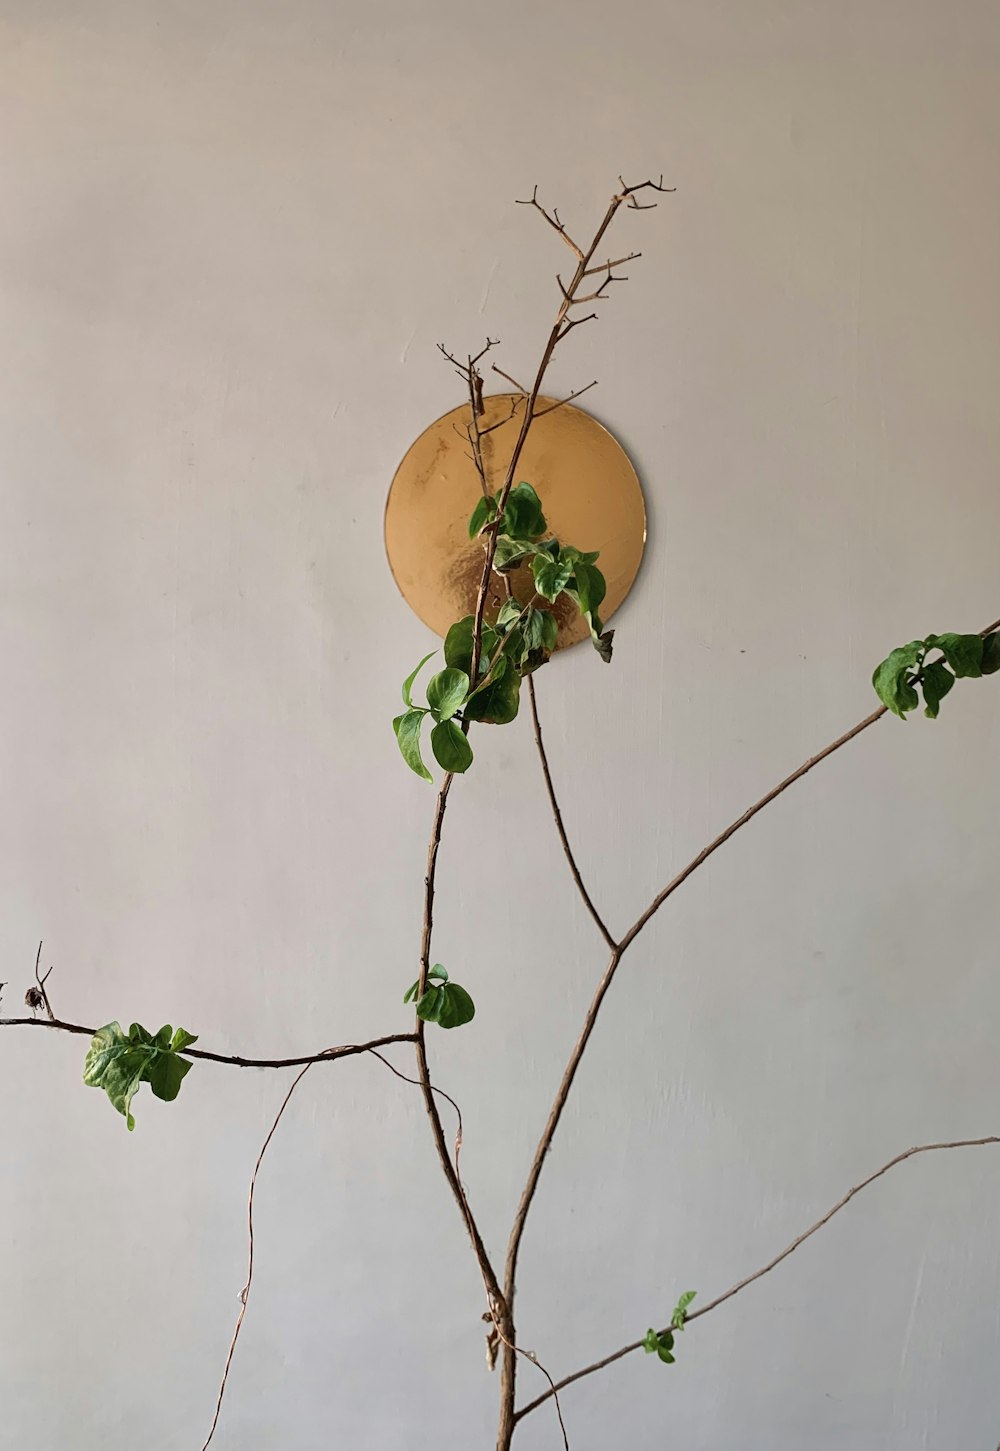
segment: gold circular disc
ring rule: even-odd
[[[482,575],[483,544],[468,538],[467,521],[482,492],[465,433],[470,413],[467,404],[445,414],[426,429],[409,448],[392,479],[385,514],[385,545],[392,573],[404,598],[421,620],[442,638],[455,621],[473,612]],[[644,500],[636,471],[621,445],[600,423],[580,409],[566,403],[534,419],[514,480],[530,482],[538,494],[552,535],[584,551],[601,550],[598,565],[608,582],[601,620],[610,619],[628,594],[642,559],[646,533]],[[507,393],[486,398],[480,430],[510,418],[481,439],[491,493],[502,487],[522,416],[523,398]],[[589,637],[587,625],[564,597],[552,608],[559,622],[558,649]],[[516,597],[526,603],[532,592],[530,571],[517,569],[510,577]],[[506,596],[500,576],[492,575],[487,614],[492,617]],[[554,401],[540,397],[537,406],[542,411]]]

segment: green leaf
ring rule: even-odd
[[[689,1291],[681,1295],[674,1310],[671,1323],[674,1330],[683,1330],[688,1308],[696,1296],[697,1292]]]
[[[405,761],[417,775],[429,781],[433,779],[423,762],[420,750],[420,733],[423,720],[427,712],[419,709],[412,709],[393,719],[393,725],[400,751]]]
[[[515,540],[536,539],[546,532],[547,526],[538,495],[529,483],[519,482],[508,494],[501,528],[504,535]]]
[[[670,1364],[675,1363],[675,1358],[672,1353],[674,1346],[674,1337],[670,1330],[659,1332],[650,1327],[643,1341],[644,1351],[648,1354],[656,1353],[662,1362]]]
[[[561,549],[561,557],[573,563],[594,564],[600,555],[600,551],[583,552],[572,546],[564,545]]]
[[[982,675],[983,637],[977,634],[965,634],[947,633],[939,636],[935,635],[927,637],[926,646],[939,648],[957,678],[975,678]]]
[[[456,983],[446,981],[438,985],[429,986],[417,1005],[417,1015],[425,1021],[437,1024],[443,1028],[449,1029],[463,1025],[472,1020],[476,1012],[471,996]]]
[[[952,688],[956,678],[942,661],[924,665],[921,674],[921,683],[925,704],[924,715],[931,719],[938,718],[940,702]]]
[[[529,650],[542,650],[550,654],[555,648],[558,632],[558,622],[551,612],[541,609],[531,609],[525,617],[522,626],[526,644]]]
[[[431,732],[431,748],[438,763],[447,773],[463,773],[472,764],[473,752],[466,736],[456,721],[448,719],[440,722],[434,726]]]
[[[983,638],[982,675],[989,675],[1000,671],[1000,633],[994,631]]]
[[[915,640],[894,650],[876,669],[872,677],[872,683],[882,703],[897,716],[904,718],[907,711],[916,708],[919,702],[913,684],[913,668],[921,663],[927,647],[925,641]]]
[[[498,541],[494,556],[493,567],[498,573],[506,573],[537,553],[538,549],[537,545],[529,541],[513,540],[501,537]]]
[[[135,1121],[130,1108],[132,1099],[143,1081],[149,1081],[155,1095],[169,1101],[176,1097],[182,1080],[193,1064],[178,1055],[173,1043],[191,1044],[197,1038],[180,1028],[171,1039],[171,1029],[167,1025],[154,1036],[138,1024],[132,1023],[127,1036],[116,1020],[97,1031],[86,1056],[83,1075],[85,1084],[103,1089],[116,1110],[124,1116],[130,1132],[134,1129]]]
[[[569,583],[573,573],[573,563],[564,559],[554,560],[545,555],[536,555],[532,562],[532,571],[537,592],[550,601],[555,601]]]
[[[495,496],[491,495],[479,499],[468,521],[468,534],[470,539],[475,539],[485,524],[495,518],[496,506]]]
[[[402,696],[404,703],[412,709],[411,688],[416,677],[425,664],[432,658],[436,651],[432,651],[423,658],[403,683],[402,688]]]
[[[515,666],[505,657],[501,657],[494,674],[487,684],[479,687],[469,698],[464,713],[466,719],[484,723],[507,724],[516,717],[519,705],[519,695],[521,679]]]
[[[594,564],[585,562],[581,559],[574,571],[574,584],[581,612],[586,615],[596,613],[605,598],[606,590],[606,583],[604,575]]]
[[[445,657],[448,667],[463,671],[471,679],[472,650],[475,620],[473,615],[468,615],[451,626],[445,640]],[[500,636],[492,626],[484,621],[482,633],[482,645],[479,667],[480,675],[484,674],[500,640]]]
[[[189,1047],[193,1044],[198,1041],[198,1036],[190,1033],[182,1028],[178,1027],[173,1036],[171,1043],[171,1047],[174,1052],[179,1052]]]
[[[448,982],[448,973],[442,965],[437,964],[430,968],[427,974],[428,982],[438,981],[443,982]],[[404,995],[402,1003],[406,1004],[416,997],[419,990],[419,979],[416,979]]]
[[[505,629],[521,616],[522,606],[516,598],[512,597],[505,600],[498,613],[496,622],[498,629]]]
[[[191,1062],[168,1049],[158,1053],[148,1067],[145,1075],[155,1096],[164,1101],[173,1101],[177,1096],[183,1079],[193,1066]]]
[[[433,676],[427,684],[427,702],[438,721],[448,721],[463,704],[468,693],[470,683],[468,675],[460,669],[448,667]]]

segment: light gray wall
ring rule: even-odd
[[[608,670],[585,650],[559,660],[538,681],[555,771],[584,867],[614,926],[624,926],[695,849],[776,780],[871,708],[871,666],[914,632],[977,628],[998,613],[1000,19],[994,0],[622,0],[622,4],[371,0],[3,0],[0,4],[1,956],[8,1005],[19,1002],[41,936],[57,1010],[76,1021],[183,1022],[219,1050],[288,1054],[407,1026],[399,995],[414,975],[431,790],[404,771],[388,731],[401,676],[434,643],[398,597],[382,555],[381,512],[394,465],[414,434],[460,397],[433,350],[500,333],[509,369],[530,372],[553,305],[559,242],[512,200],[535,183],[584,232],[602,211],[618,173],[664,172],[679,191],[657,213],[623,218],[617,237],[645,253],[601,320],[564,347],[554,380],[566,389],[600,375],[591,405],[634,453],[651,506],[650,550]],[[521,1336],[559,1374],[644,1332],[687,1287],[709,1297],[768,1258],[882,1160],[913,1143],[998,1129],[997,684],[959,688],[937,724],[883,722],[783,798],[676,897],[623,966],[548,1165],[522,1259]],[[2,1444],[34,1451],[197,1451],[206,1430],[245,1272],[245,1197],[253,1160],[286,1082],[199,1064],[171,1109],[142,1095],[135,1136],[80,1079],[84,1040],[8,1030],[1,1041],[0,1287]],[[1000,1438],[997,1232],[1000,1153],[985,1150],[914,1160],[872,1189],[780,1270],[688,1333],[676,1369],[635,1357],[565,1395],[573,1451],[682,1444],[696,1451],[988,1451]],[[258,1186],[258,1276],[217,1444],[219,1451],[491,1447],[497,1382],[483,1368],[480,1288],[414,1092],[370,1059],[314,1070],[291,1107]],[[438,954],[477,997],[475,1025],[432,1042],[435,1074],[465,1109],[464,1175],[491,1247],[500,1252],[525,1164],[605,955],[566,877],[524,720],[479,742],[476,770],[455,789],[441,860]],[[522,1451],[559,1446],[548,1409],[524,1425]]]

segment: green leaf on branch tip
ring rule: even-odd
[[[431,730],[431,747],[438,764],[447,772],[452,774],[465,772],[473,761],[473,751],[466,736],[460,727],[453,719],[439,721]]]
[[[432,651],[423,658],[403,683],[402,688],[402,698],[407,707],[412,707],[411,691],[413,683],[423,666],[432,658],[436,651]]]
[[[660,1360],[668,1364],[675,1364],[675,1358],[672,1352],[674,1347],[674,1336],[671,1330],[659,1332],[650,1327],[643,1341],[644,1351],[648,1354],[657,1354]]]
[[[536,539],[547,531],[547,525],[539,497],[532,486],[525,482],[520,482],[508,493],[501,528],[502,534],[513,540],[529,540]]]
[[[671,1325],[674,1330],[683,1330],[687,1315],[688,1307],[696,1296],[697,1292],[687,1291],[680,1296],[672,1316]]]
[[[904,718],[907,711],[916,708],[919,702],[913,684],[915,677],[914,668],[922,662],[926,649],[925,641],[915,640],[908,644],[897,648],[877,667],[872,677],[873,686],[882,703],[897,716]]]
[[[475,1007],[471,996],[458,984],[448,981],[429,985],[417,1004],[417,1015],[424,1021],[449,1029],[463,1025],[471,1021],[475,1014]]]
[[[555,560],[544,554],[536,554],[532,562],[532,572],[537,592],[549,601],[555,601],[569,583],[573,573],[573,563],[562,558]]]
[[[953,687],[956,678],[943,662],[934,662],[930,664],[925,664],[921,673],[921,686],[925,702],[925,716],[932,719],[937,718],[941,701]]]
[[[994,632],[987,635],[983,638],[982,673],[985,676],[1000,671],[1000,633]]]
[[[155,1096],[168,1102],[176,1098],[182,1081],[192,1066],[189,1060],[179,1056],[181,1049],[196,1041],[196,1036],[179,1027],[175,1034],[167,1024],[154,1036],[137,1023],[132,1023],[127,1036],[116,1020],[97,1031],[86,1056],[83,1076],[85,1084],[104,1089],[115,1109],[125,1117],[129,1132],[134,1129],[135,1121],[130,1108],[132,1099],[143,1081],[148,1081]]]
[[[428,683],[426,693],[429,706],[437,721],[447,721],[462,707],[469,690],[470,681],[465,671],[452,667],[447,667],[432,677]]]
[[[468,521],[468,534],[470,539],[475,539],[487,522],[491,522],[495,518],[496,508],[496,501],[495,496],[491,495],[479,499]]]
[[[935,635],[928,636],[924,643],[929,648],[933,647],[940,650],[957,678],[976,678],[982,675],[983,637],[977,634],[965,634],[947,633],[939,636]]]
[[[412,709],[392,720],[399,748],[404,760],[417,775],[429,782],[432,778],[422,759],[420,748],[420,736],[423,719],[428,712],[420,709]]]

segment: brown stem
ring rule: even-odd
[[[216,1431],[233,1359],[245,1316],[253,1280],[255,1247],[253,1209],[257,1177],[265,1154],[294,1093],[309,1069],[322,1059],[322,1055],[306,1063],[290,1086],[274,1119],[255,1163],[250,1182],[247,1207],[248,1235],[248,1270],[246,1283],[240,1294],[240,1307],[222,1375],[212,1422],[201,1451],[207,1451]],[[417,1081],[404,1074],[372,1045],[367,1045],[367,1050],[397,1077],[408,1083],[416,1085]],[[436,1089],[453,1107],[458,1118],[459,1142],[461,1137],[461,1114],[455,1101],[442,1091]]]
[[[376,1048],[396,1043],[415,1042],[415,1033],[397,1033],[379,1037],[364,1043],[332,1047],[313,1054],[283,1058],[252,1058],[236,1055],[226,1055],[193,1047],[182,1050],[182,1056],[245,1068],[281,1069],[335,1060],[372,1051]],[[99,1029],[57,1019],[19,1018],[0,1018],[0,1027],[34,1027],[93,1037]]]
[[[561,809],[555,791],[546,750],[544,745],[537,705],[533,677],[530,673],[527,678],[529,701],[535,740],[548,796],[559,837],[574,881],[587,910],[609,948],[613,951],[617,949],[617,944],[596,907],[584,883],[564,825]]]
[[[426,1052],[426,1023],[417,1015],[413,1037],[416,1049],[418,1077],[440,1164],[446,1179],[467,1227],[489,1298],[496,1301],[501,1316],[505,1315],[503,1296],[456,1167],[452,1161],[437,1105]],[[448,773],[444,778],[437,798],[431,836],[428,848],[417,999],[418,1003],[426,989],[432,941],[437,859],[448,798],[454,777]]]
[[[860,1192],[900,1163],[916,1155],[934,1151],[999,1145],[1000,1136],[987,1136],[982,1138],[925,1144],[912,1147],[895,1156],[851,1189],[811,1226],[799,1235],[783,1250],[766,1264],[696,1311],[688,1312],[685,1318],[685,1325],[710,1312],[774,1269],[803,1243],[825,1225]],[[637,1340],[558,1381],[553,1388],[543,1393],[517,1411],[515,1419],[519,1420],[544,1403],[548,1398],[576,1381],[601,1369],[643,1347],[644,1340]]]

